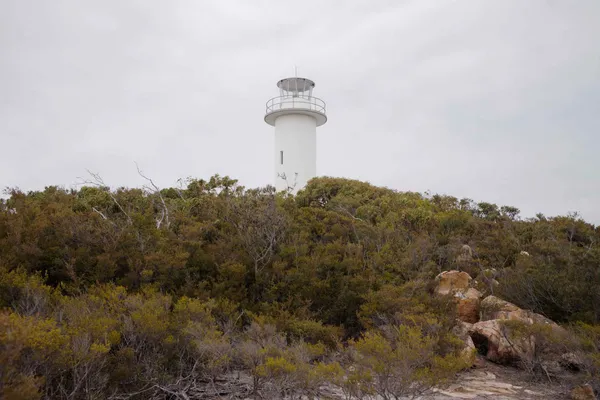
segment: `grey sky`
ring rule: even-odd
[[[600,0],[416,0],[306,1],[264,0],[125,1],[3,0],[0,4],[0,186],[17,186],[27,190],[54,184],[70,187],[88,169],[101,174],[110,186],[141,186],[134,161],[162,186],[174,185],[179,177],[207,178],[216,173],[237,178],[248,187],[272,183],[273,128],[263,122],[264,102],[277,94],[276,80],[293,74],[295,63],[300,74],[316,81],[315,95],[327,101],[329,122],[318,130],[318,175],[345,176],[400,190],[441,193],[519,207],[525,217],[540,212],[553,215],[579,210],[587,220],[600,224]]]

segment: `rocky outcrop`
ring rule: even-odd
[[[436,278],[438,283],[435,292],[439,295],[452,295],[455,299],[457,306],[457,312],[459,320],[468,323],[475,323],[479,321],[479,312],[481,293],[476,289],[471,286],[473,281],[469,273],[453,270],[440,273]]]
[[[475,361],[477,350],[473,341],[470,335],[470,331],[473,325],[468,323],[463,322],[459,322],[453,329],[453,333],[465,343],[463,350],[461,351],[461,355],[465,361],[471,365],[473,365]]]
[[[461,321],[469,323],[475,323],[479,321],[480,307],[480,299],[482,296],[478,290],[473,288],[469,288],[464,292],[457,292],[454,296],[458,299],[457,304],[457,309],[458,317]]]
[[[481,311],[480,316],[481,321],[496,320],[494,319],[505,320],[516,320],[531,324],[535,323],[544,324],[550,324],[554,326],[559,326],[549,319],[541,315],[528,310],[524,310],[509,302],[501,299],[495,296],[487,296],[481,303]]]
[[[436,293],[440,295],[444,295],[451,294],[469,289],[472,280],[471,276],[467,273],[454,270],[449,271],[445,271],[439,274],[436,278],[438,284],[436,289]]]
[[[525,326],[538,325],[549,326],[553,337],[556,334],[565,335],[566,331],[548,318],[528,310],[523,310],[514,304],[492,295],[480,300],[482,295],[478,290],[471,286],[474,282],[467,272],[453,270],[442,272],[436,277],[437,285],[435,292],[439,295],[448,295],[454,298],[457,309],[458,322],[454,333],[465,342],[465,348],[463,352],[466,357],[473,353],[473,347],[488,360],[501,364],[521,364],[533,360],[534,353],[538,363],[540,345],[536,346],[535,335]],[[546,374],[549,370],[558,368],[574,370],[581,368],[580,364],[574,357],[568,357],[552,349],[545,366]],[[550,345],[544,347],[550,350]]]
[[[532,360],[533,350],[540,351],[539,344],[536,348],[536,337],[532,334],[526,334],[518,328],[514,331],[515,325],[510,326],[512,321],[519,322],[524,326],[536,324],[550,327],[548,335],[551,331],[553,337],[558,338],[562,335],[566,335],[566,331],[548,318],[528,310],[523,310],[514,304],[501,299],[495,296],[488,296],[481,302],[480,321],[472,325],[470,329],[470,335],[479,353],[483,355],[490,361],[503,364],[510,364],[525,360]],[[546,368],[555,370],[554,365],[560,368],[561,362],[575,370],[577,362],[574,355],[570,357],[560,354],[545,354],[548,359]]]
[[[495,296],[491,295],[483,299],[481,306],[481,321],[485,321],[497,319],[510,319],[509,317],[510,313],[516,312],[522,309],[509,302],[503,300]]]
[[[431,396],[426,395],[420,398],[424,400],[441,400],[452,399],[456,400],[471,399],[518,400],[544,400],[561,398],[557,387],[553,386],[521,381],[512,377],[506,377],[502,376],[506,371],[495,371],[496,373],[489,371],[488,368],[465,371],[459,375],[457,381],[442,388],[435,388]]]
[[[501,320],[490,320],[486,321],[481,321],[472,325],[469,331],[471,338],[479,353],[485,356],[489,360],[501,364],[512,364],[527,356],[528,352],[531,351],[530,342],[526,340],[519,340],[512,337],[507,327],[502,324]]]

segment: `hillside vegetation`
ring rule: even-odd
[[[600,229],[574,215],[521,219],[517,208],[439,195],[430,196],[381,188],[357,181],[331,178],[315,178],[296,197],[274,193],[273,188],[245,189],[229,178],[216,176],[207,181],[191,179],[178,188],[159,189],[152,183],[141,189],[109,189],[97,175],[87,186],[72,191],[50,186],[43,191],[25,193],[12,188],[0,208],[0,398],[29,399],[51,398],[80,399],[210,398],[217,395],[271,398],[309,396],[318,397],[325,383],[356,399],[376,392],[385,399],[421,393],[469,365],[462,355],[463,344],[453,333],[455,310],[451,299],[432,295],[435,276],[446,270],[466,271],[479,283],[480,289],[540,314],[583,334],[580,343],[591,356],[590,378],[600,365]],[[241,371],[249,377],[247,383],[231,375]]]

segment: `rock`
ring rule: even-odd
[[[485,321],[497,319],[510,319],[506,317],[510,314],[509,313],[521,310],[518,306],[492,295],[490,295],[483,299],[481,303],[481,311],[480,320]]]
[[[458,337],[462,339],[466,339],[466,338],[470,333],[472,329],[473,324],[468,323],[460,321],[459,320],[457,324],[452,330],[452,332]]]
[[[462,299],[458,301],[457,310],[458,314],[458,318],[462,321],[469,323],[475,323],[479,321],[479,299]]]
[[[461,352],[461,357],[466,363],[470,367],[472,367],[475,363],[477,351],[473,342],[470,336],[469,335],[465,341],[465,346]]]
[[[444,295],[452,293],[458,291],[466,291],[470,286],[472,278],[468,273],[454,270],[449,271],[445,271],[439,274],[436,278],[438,285],[436,289],[436,294]]]
[[[457,313],[460,320],[469,323],[474,323],[479,321],[479,317],[480,299],[483,295],[476,289],[470,286],[473,280],[468,273],[453,270],[443,272],[436,277],[438,284],[435,292],[440,295],[446,295],[450,294],[454,296],[457,306]]]
[[[467,375],[463,375],[459,381],[450,385],[443,389],[434,389],[435,392],[448,398],[465,399],[479,399],[484,398],[508,400],[509,399],[520,399],[521,387],[513,385],[511,383],[499,381],[493,373],[479,371],[470,371]],[[435,398],[438,399],[437,395]]]
[[[526,251],[521,251],[520,254],[521,255],[528,257],[531,255]]]
[[[479,321],[480,299],[482,295],[479,291],[473,288],[469,288],[466,292],[456,292],[455,297],[459,298],[458,302],[457,307],[458,316],[461,321],[469,323],[475,323]]]
[[[595,395],[592,387],[588,384],[580,386],[579,386],[575,388],[571,391],[570,398],[573,400],[596,400],[596,396]]]
[[[503,322],[516,321],[526,325],[540,324],[550,327],[548,334],[552,334],[552,340],[565,340],[568,334],[566,330],[547,318],[528,310],[524,310],[513,304],[494,296],[488,296],[481,302],[480,311],[480,321],[471,326],[470,333],[478,352],[491,361],[503,364],[512,364],[518,361],[528,361],[534,356],[533,352],[536,346],[536,338],[535,334],[527,335],[511,330],[519,328],[513,324],[512,328]],[[560,354],[558,348],[544,347],[544,367],[547,372],[558,373],[562,369],[561,365],[570,366],[574,370],[578,364],[581,369],[581,361],[577,361],[575,354],[567,355]]]
[[[466,362],[471,366],[473,366],[476,360],[476,355],[477,351],[472,339],[470,335],[470,331],[472,327],[472,324],[467,323],[459,321],[457,325],[453,328],[452,332],[466,344],[461,352],[461,355]]]
[[[454,297],[456,297],[460,299],[475,299],[479,300],[482,296],[482,295],[477,289],[473,288],[469,288],[465,291],[466,290],[461,290],[454,292]]]
[[[502,364],[512,364],[527,356],[527,354],[531,349],[528,341],[511,338],[509,329],[501,324],[501,320],[495,320],[481,321],[472,325],[469,332],[477,351],[491,361]]]
[[[557,327],[559,326],[549,319],[541,315],[528,310],[524,310],[511,303],[494,296],[488,296],[481,302],[480,309],[480,320],[485,321],[498,319],[503,320],[518,320],[530,324],[534,323],[545,324],[550,324]]]
[[[425,400],[430,399],[440,400],[461,399],[527,400],[560,399],[564,398],[564,394],[558,385],[537,384],[529,382],[522,386],[513,383],[514,376],[506,376],[503,371],[497,374],[487,371],[479,369],[470,369],[459,373],[456,380],[453,383],[433,388],[431,395],[426,395],[417,398]]]

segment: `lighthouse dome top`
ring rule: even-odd
[[[313,96],[314,81],[306,78],[296,77],[280,79],[277,83],[280,92],[278,96],[271,99],[266,103],[266,113],[264,118],[267,123],[274,126],[278,117],[291,114],[312,116],[317,122],[317,126],[323,125],[327,120],[325,101]]]
[[[306,78],[297,77],[288,78],[282,79],[277,82],[277,86],[282,90],[288,92],[302,92],[311,91],[315,87],[315,83],[311,80]]]

